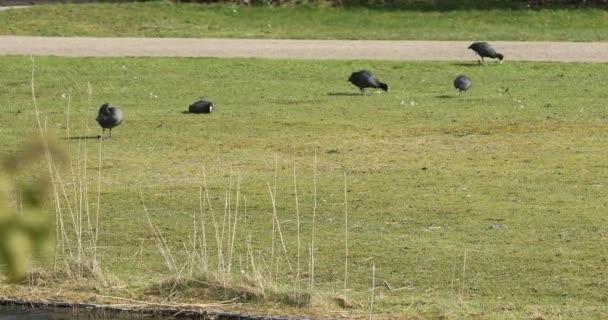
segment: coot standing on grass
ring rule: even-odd
[[[466,76],[462,75],[456,78],[453,82],[453,84],[456,89],[459,96],[460,96],[461,91],[465,91],[469,89],[472,85],[472,80]]]
[[[348,80],[349,81],[360,89],[362,95],[364,95],[364,88],[379,88],[385,91],[388,91],[388,85],[379,81],[375,75],[371,72],[366,70],[360,70],[362,71],[355,72],[351,74]]]
[[[111,139],[111,129],[121,124],[124,120],[123,113],[119,108],[114,106],[110,106],[108,103],[104,103],[100,108],[96,119],[99,124],[102,128],[102,139],[105,133],[105,129],[109,129],[109,136]]]
[[[480,63],[485,63],[484,58],[498,59],[501,65],[504,57],[501,53],[497,53],[495,49],[492,45],[487,42],[476,42],[472,44],[467,48],[472,50],[481,58]]]

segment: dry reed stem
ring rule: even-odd
[[[372,320],[373,318],[373,308],[374,304],[375,284],[375,263],[373,263],[372,266],[372,284],[370,298],[370,299],[369,320]]]
[[[56,239],[53,261],[52,271],[54,273],[56,269],[57,255],[57,249],[59,245],[60,241],[59,242],[60,236],[60,230],[58,218],[56,214],[56,229],[55,227],[56,235]],[[67,112],[66,125],[66,134],[69,142],[70,136],[71,138],[70,127],[71,91],[71,89],[68,98]],[[72,177],[72,183],[75,187],[76,183],[73,163],[71,155],[71,144],[68,143],[69,164]],[[76,199],[76,190],[74,187],[74,196]]]
[[[344,176],[344,201],[345,223],[345,252],[344,275],[344,296],[345,302],[347,297],[347,288],[348,268],[348,258],[349,254],[348,239],[348,209],[347,202],[348,204],[347,191],[347,176],[345,171]]]
[[[87,156],[88,152],[87,147],[87,143],[85,140],[84,165],[83,169],[84,173],[79,178],[79,196],[75,200],[76,204],[75,206],[78,224],[77,238],[78,242],[78,255],[79,257],[78,262],[82,261],[86,261],[86,257],[82,241],[83,236],[82,223],[82,205],[84,201],[83,188],[83,184],[86,184],[86,164],[88,159]]]
[[[187,261],[189,268],[189,276],[192,277],[194,276],[193,270],[196,265],[196,262],[195,257],[197,253],[194,247],[192,252],[188,249],[188,245],[184,242],[182,242],[182,245],[186,253]],[[191,246],[193,240],[189,235],[188,239],[190,243]]]
[[[63,222],[62,211],[60,203],[60,193],[57,187],[57,181],[61,182],[61,177],[55,175],[56,170],[48,141],[48,134],[45,119],[45,125],[44,130],[41,122],[40,115],[37,103],[35,91],[35,62],[33,56],[30,54],[30,58],[32,65],[30,82],[32,99],[34,108],[36,121],[38,126],[41,141],[43,145],[45,157],[53,191],[53,197],[55,200],[55,206],[56,220],[62,232],[55,232],[61,235],[66,241],[70,255],[72,255],[71,248]],[[53,268],[56,266],[57,251],[57,245],[55,248]],[[65,190],[63,190],[64,194]]]
[[[294,282],[294,292],[299,291],[300,287],[301,258],[301,249],[300,222],[299,205],[298,194],[296,168],[296,156],[295,145],[294,147],[293,170],[294,193],[296,210],[296,218],[297,228],[296,232],[297,240],[297,255],[296,276]]]
[[[454,285],[454,280],[455,280],[457,264],[455,263],[454,263],[452,275],[450,287],[450,295],[454,294],[453,293]]]
[[[146,217],[149,225],[153,232],[158,246],[161,254],[165,260],[166,263],[170,271],[176,271],[177,273],[177,268],[168,248],[164,239],[160,233],[160,229],[159,229],[152,224],[144,199],[143,195],[143,191],[140,187],[140,200]]]
[[[79,174],[77,175],[75,174],[74,169],[73,162],[71,154],[71,145],[72,144],[68,143],[68,155],[70,170],[72,177],[72,182],[74,194],[74,200],[76,201],[78,198],[78,193],[76,187],[77,183],[76,182],[76,176],[81,177],[80,170],[80,139],[78,142],[77,158],[78,170]],[[67,112],[66,125],[66,133],[69,141],[71,135],[70,128],[70,121],[71,99],[71,89],[68,98]],[[79,178],[79,186],[81,182]],[[78,205],[78,202],[75,204]],[[59,237],[56,238],[59,239]]]
[[[102,166],[102,151],[103,139],[99,139],[99,143],[98,166],[99,164],[98,175],[97,197],[96,210],[95,222],[94,245],[93,260],[94,266],[97,266],[97,250],[98,238],[99,224],[100,208],[101,188]],[[88,215],[88,211],[87,209],[87,217]],[[86,164],[85,169],[86,171]],[[88,209],[88,204],[87,207]]]
[[[229,233],[229,239],[231,240],[229,253],[229,257],[228,274],[231,274],[232,261],[234,248],[234,241],[236,237],[236,230],[238,218],[238,212],[240,193],[240,176],[238,176],[237,179],[236,201],[235,205],[234,214],[234,221],[232,231],[232,236],[230,236],[230,230]]]
[[[224,257],[224,239],[226,228],[228,229],[228,239],[226,243],[228,247],[230,244],[230,234],[231,212],[231,200],[232,184],[232,180],[233,176],[232,167],[230,168],[229,183],[227,191],[226,189],[225,197],[224,212],[222,220],[222,227],[220,243],[221,243],[222,257]],[[226,283],[227,267],[225,262],[223,259],[222,263],[221,274],[223,281],[224,288]],[[226,224],[226,219],[229,221]],[[228,227],[225,226],[228,225]]]
[[[71,205],[70,206],[70,201],[64,184],[62,179],[61,179],[59,171],[54,162],[51,159],[51,166],[53,173],[56,177],[56,182],[59,186],[61,193],[60,193],[67,206],[74,229],[75,234],[76,232],[77,248],[77,257],[79,262],[81,257],[84,254],[82,244],[82,236],[79,230],[77,219],[76,215],[75,215]]]
[[[170,298],[176,294],[177,285],[181,283],[181,276],[183,272],[183,271],[187,266],[190,263],[186,262],[179,271],[176,276],[176,280],[173,285],[169,295],[167,296],[166,300],[170,299]]]
[[[248,253],[250,260],[253,275],[261,289],[263,293],[265,288],[264,283],[262,280],[262,277],[257,267],[256,268],[255,260],[251,243],[251,237],[250,234],[247,238],[247,247]]]
[[[199,187],[199,204],[201,212],[201,237],[199,241],[201,241],[200,247],[201,249],[201,260],[202,268],[203,272],[208,273],[208,256],[206,236],[205,222],[205,218],[204,203],[202,199],[202,187]]]
[[[273,217],[276,224],[278,233],[280,238],[282,247],[284,252],[285,258],[287,262],[291,274],[293,274],[293,269],[291,265],[283,236],[280,225],[280,222],[277,216],[276,207],[276,200],[272,191],[269,184],[268,183],[268,188],[270,193],[273,209]]]
[[[462,307],[464,304],[464,299],[466,279],[466,265],[467,255],[467,251],[465,248],[464,252],[463,265],[462,284],[460,295],[460,303]]]
[[[317,149],[315,148],[314,156],[313,179],[313,211],[311,233],[310,258],[310,268],[309,273],[310,277],[309,282],[309,287],[308,289],[311,294],[314,289],[314,281],[315,261],[314,257],[315,243],[315,233],[316,225],[315,227],[317,208]]]
[[[232,179],[232,172],[229,178],[229,188],[225,191],[224,206],[224,211],[222,219],[221,239],[220,239],[222,254],[222,258],[226,252],[224,245],[224,238],[226,226],[226,216],[230,217],[230,208],[229,210]],[[224,259],[222,266],[221,271],[220,269],[222,282],[223,287],[226,287],[226,272],[227,268]],[[229,245],[229,238],[227,242]]]
[[[222,252],[222,244],[220,241],[219,227],[212,208],[208,190],[206,175],[205,167],[203,165],[202,169],[203,173],[203,182],[205,190],[206,197],[210,210],[209,210],[211,214],[215,232],[216,238],[217,249],[218,261],[218,272],[220,276],[223,274],[224,264],[223,262],[224,260]]]
[[[175,260],[174,260],[169,247],[167,243],[160,230],[160,228],[156,227],[157,233],[159,237],[159,238],[162,242],[162,245],[171,262],[173,266],[173,269],[177,271]]]
[[[275,211],[273,210],[272,222],[271,243],[271,259],[270,257],[271,265],[275,260]],[[278,173],[278,155],[276,151],[275,150],[275,154],[274,161],[275,159],[274,181],[274,190],[276,194],[277,179]],[[270,270],[270,276],[271,282],[273,278],[272,271],[272,267]]]
[[[197,246],[197,230],[196,211],[193,211],[192,217],[193,221],[193,234],[191,238],[189,236],[190,244],[192,247],[192,254],[189,253],[185,244],[184,245],[185,248],[188,253],[188,257],[191,261],[191,268],[190,273],[192,277],[193,267],[197,264],[195,263],[193,255],[198,255]]]

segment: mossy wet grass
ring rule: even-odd
[[[606,121],[605,64],[511,63],[476,66],[474,61],[463,63],[427,63],[368,61],[298,61],[245,59],[78,58],[37,57],[35,78],[38,105],[50,129],[60,138],[66,138],[67,96],[71,95],[70,136],[90,137],[102,133],[94,120],[98,106],[107,101],[122,107],[126,120],[103,145],[98,258],[105,273],[117,276],[141,298],[158,282],[176,275],[167,271],[140,202],[141,189],[152,222],[160,228],[177,262],[186,262],[183,245],[192,233],[192,214],[198,210],[203,165],[215,216],[222,217],[231,175],[234,206],[236,176],[240,177],[239,223],[236,232],[234,272],[248,271],[246,237],[251,235],[252,247],[268,260],[273,211],[267,184],[274,185],[276,155],[278,163],[276,204],[291,262],[295,261],[296,229],[293,170],[296,165],[303,248],[302,278],[306,279],[313,203],[313,175],[315,151],[317,159],[316,289],[321,296],[341,295],[343,274],[344,173],[348,182],[349,238],[349,298],[362,304],[368,300],[372,261],[376,266],[376,284],[388,283],[395,291],[377,287],[374,308],[379,315],[443,315],[453,318],[477,312],[489,317],[526,316],[532,313],[571,315],[578,311],[590,318],[600,318],[607,310],[597,306],[605,304],[606,210]],[[2,57],[0,65],[6,76],[0,79],[0,126],[3,136],[0,146],[4,153],[15,150],[35,132],[29,83],[31,67],[29,57]],[[345,81],[352,70],[370,69],[390,85],[390,92],[358,96],[358,89]],[[206,115],[183,114],[190,103],[202,97],[216,103],[216,112]],[[95,186],[98,140],[88,138],[90,183]],[[475,81],[471,89],[458,98],[451,80],[464,73]],[[207,240],[213,249],[212,226],[207,226]],[[76,151],[78,139],[62,140]],[[289,282],[282,264],[281,281]],[[282,253],[276,239],[275,255]],[[89,103],[88,84],[93,89]],[[177,296],[188,300],[186,292]]]
[[[412,10],[386,9],[372,9],[363,7],[343,8],[333,8],[298,6],[274,7],[247,7],[224,5],[173,4],[165,1],[148,1],[144,2],[81,4],[44,5],[26,9],[0,11],[0,34],[9,35],[132,37],[245,38],[334,39],[403,40],[454,40],[477,41],[481,40],[554,41],[607,41],[608,27],[605,9],[559,9],[541,10],[519,9],[518,4],[511,7],[493,9],[491,5],[486,8],[477,4],[455,8],[432,1],[424,1],[438,8],[411,5]]]

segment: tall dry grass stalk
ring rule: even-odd
[[[99,144],[99,171],[98,178],[97,211],[95,223],[91,223],[88,196],[88,184],[87,169],[88,165],[86,140],[84,146],[84,153],[81,159],[81,144],[79,139],[76,162],[78,169],[74,169],[71,147],[68,143],[68,161],[70,168],[71,179],[64,183],[64,175],[60,169],[60,161],[56,160],[51,151],[48,131],[45,117],[44,126],[40,116],[40,112],[36,98],[35,81],[35,63],[34,58],[30,56],[32,68],[30,85],[35,116],[39,131],[41,141],[43,145],[47,169],[49,173],[55,212],[55,233],[56,239],[52,269],[56,273],[59,258],[63,258],[68,276],[77,278],[92,277],[104,280],[97,256],[97,252],[100,198],[101,163],[102,148]],[[71,139],[71,90],[68,96],[66,133]],[[67,212],[69,221],[71,221],[71,229],[66,228],[64,219],[64,207]],[[88,249],[84,246],[88,242]],[[71,184],[72,190],[68,189]]]
[[[296,154],[295,147],[294,145],[293,168],[293,172],[294,194],[295,205],[296,215],[296,227],[297,247],[296,256],[297,260],[296,265],[296,273],[294,281],[294,293],[299,292],[300,288],[301,259],[301,238],[300,231],[301,227],[300,218],[299,206],[298,193],[297,181],[296,166]]]
[[[271,222],[272,222],[271,241],[271,254],[270,258],[271,264],[274,263],[275,259],[275,230],[276,226],[275,221],[275,210],[273,209],[272,217]],[[278,175],[278,155],[276,151],[275,150],[275,154],[274,158],[275,162],[274,173],[274,188],[276,194],[277,179]],[[271,267],[270,272],[270,277],[272,280],[273,276],[273,272]],[[273,202],[273,207],[274,205],[274,200]]]
[[[462,285],[459,297],[461,307],[462,306],[464,305],[464,303],[465,288],[466,282],[466,271],[467,255],[467,251],[465,248],[464,252],[463,263],[462,281]]]
[[[268,187],[271,199],[273,212],[273,222],[276,226],[283,251],[285,259],[289,268],[291,274],[293,274],[293,270],[289,257],[281,228],[281,225],[277,215],[276,204],[276,200],[273,193],[271,188],[269,184]],[[272,264],[275,261],[271,261]]]
[[[375,289],[375,273],[376,269],[375,267],[375,263],[373,263],[372,266],[372,283],[370,297],[369,319],[369,320],[373,320],[373,309],[374,305]]]
[[[186,254],[186,263],[178,270],[176,261],[171,253],[170,245],[165,239],[159,229],[153,224],[143,199],[143,191],[140,191],[142,202],[148,223],[154,234],[159,251],[169,269],[173,271],[178,283],[187,274],[192,278],[202,278],[219,282],[218,287],[227,288],[233,283],[233,268],[236,257],[235,248],[237,241],[239,220],[241,219],[239,214],[241,197],[241,177],[236,175],[236,190],[233,181],[235,172],[231,171],[227,187],[224,194],[224,212],[221,217],[217,217],[212,203],[207,179],[206,168],[202,166],[202,185],[198,189],[198,209],[192,214],[192,231],[188,237],[188,241],[182,242],[181,246]],[[208,215],[211,219],[213,234],[216,252],[212,253],[208,245],[207,222]]]
[[[165,263],[170,271],[178,273],[178,269],[175,260],[172,255],[170,249],[161,232],[159,228],[155,226],[152,222],[146,205],[144,200],[143,191],[140,186],[140,199],[148,224],[152,231],[153,231],[157,246],[161,255],[164,259]]]
[[[240,177],[241,176],[237,177],[237,185],[236,196],[234,216],[234,221],[232,227],[232,235],[229,234],[230,243],[229,256],[228,274],[231,274],[232,268],[232,264],[234,249],[234,244],[236,236],[236,231],[238,218],[238,214],[240,194]]]
[[[308,243],[308,279],[303,279],[302,264],[302,234],[297,160],[294,146],[293,166],[292,171],[296,228],[295,232],[287,234],[281,221],[277,196],[278,184],[278,156],[275,155],[274,174],[274,181],[266,183],[272,211],[271,223],[274,231],[268,230],[271,237],[263,248],[254,248],[254,235],[250,234],[239,235],[239,225],[248,220],[247,213],[240,214],[241,201],[246,199],[241,193],[241,177],[231,170],[222,198],[212,198],[205,167],[202,167],[202,185],[198,189],[198,210],[187,220],[192,222],[193,229],[179,247],[186,255],[183,266],[174,258],[169,248],[176,244],[169,244],[152,221],[142,197],[142,202],[148,223],[153,231],[160,253],[176,278],[168,288],[171,296],[187,284],[207,283],[206,291],[212,286],[215,291],[214,296],[221,296],[219,291],[223,291],[224,298],[232,299],[234,292],[246,287],[250,295],[296,306],[309,305],[315,289],[315,276],[316,222],[318,211],[318,160],[316,148],[314,155],[313,174],[311,239]],[[346,298],[349,282],[349,239],[348,176],[344,172],[344,235],[345,239],[344,274],[344,285],[342,289]],[[218,199],[224,206],[224,216],[217,216],[211,199]],[[308,288],[300,289],[302,280],[308,282]],[[234,272],[238,258],[239,276]],[[294,238],[295,246],[294,250],[288,244]],[[208,224],[212,224],[213,232],[209,233]],[[216,243],[209,246],[208,241]]]
[[[310,255],[310,259],[309,276],[310,274],[309,282],[309,286],[308,290],[311,294],[314,290],[315,266],[315,259],[314,255],[315,247],[316,216],[318,207],[317,202],[317,150],[315,147],[314,155],[313,178],[313,210],[311,230]]]
[[[349,254],[348,239],[348,209],[347,186],[347,176],[345,171],[344,176],[344,202],[345,224],[345,252],[344,275],[344,299],[346,302],[347,296],[347,291],[348,269],[348,258]]]
[[[209,265],[208,256],[208,252],[206,235],[205,218],[205,209],[203,201],[203,189],[201,186],[199,189],[199,204],[201,217],[200,222],[201,232],[201,236],[199,239],[201,263],[201,270],[204,274],[208,272],[208,263]]]

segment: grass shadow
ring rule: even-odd
[[[443,94],[445,95],[440,95],[436,96],[436,98],[445,99],[449,99],[454,98],[459,96],[455,95],[449,95]]]
[[[94,135],[96,136],[76,136],[64,137],[61,139],[66,140],[79,140],[84,139],[82,140],[93,139],[100,139],[100,136],[98,135]]]
[[[292,105],[309,104],[320,103],[321,101],[322,100],[314,99],[304,99],[300,100],[282,99],[278,99],[274,100],[270,100],[268,101],[269,103],[287,105]]]
[[[463,62],[459,63],[454,63],[451,65],[462,67],[477,67],[482,66],[482,65],[476,62],[466,63],[462,63]]]
[[[210,114],[215,113],[215,111],[211,112],[192,112],[185,110],[187,111],[183,111],[180,113],[185,114]],[[216,108],[213,109],[216,110]]]
[[[326,94],[329,96],[358,96],[362,95],[360,93],[346,92],[330,92]]]

